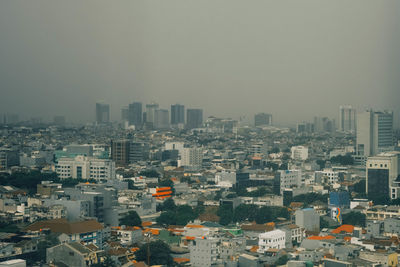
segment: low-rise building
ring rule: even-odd
[[[258,242],[259,247],[258,252],[260,253],[264,253],[269,249],[280,249],[285,248],[286,238],[286,233],[281,230],[277,229],[275,230],[263,233],[259,235],[259,244]]]

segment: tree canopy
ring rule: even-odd
[[[351,211],[351,212],[343,214],[342,213],[342,218],[343,224],[349,224],[351,225],[365,227],[366,217],[366,215],[362,213],[358,212]]]
[[[182,205],[176,206],[174,207],[175,203],[174,202],[172,206],[172,202],[168,202],[167,205],[170,209],[165,209],[161,214],[156,220],[158,224],[165,225],[186,225],[188,222],[192,221],[198,217],[200,210],[194,210],[191,206],[187,205]]]
[[[170,253],[171,253],[170,247],[167,244],[160,240],[156,240],[158,241],[153,241],[148,244],[143,244],[140,248],[135,254],[136,255],[136,259],[138,262],[143,261],[147,263],[148,257],[148,250],[150,253],[150,265],[163,265],[172,266],[174,262],[172,257]]]
[[[136,211],[129,211],[125,216],[120,219],[120,225],[132,226],[136,226],[140,227],[142,226],[142,222],[140,217],[137,213]]]

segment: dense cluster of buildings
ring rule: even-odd
[[[393,113],[372,111],[358,113],[350,106],[340,106],[338,126],[334,119],[316,116],[313,122],[301,122],[293,129],[274,126],[271,114],[261,113],[254,115],[254,125],[250,126],[229,118],[203,117],[202,109],[187,109],[181,104],[172,105],[170,110],[162,109],[155,102],[144,106],[139,101],[122,108],[120,124],[110,122],[110,106],[103,103],[96,104],[96,124],[81,126],[68,126],[60,116],[50,124],[29,124],[8,123],[12,117],[0,126],[0,221],[2,229],[0,233],[0,266],[93,266],[97,264],[121,266],[145,266],[154,261],[155,254],[141,259],[139,250],[150,250],[150,244],[160,240],[169,246],[168,255],[177,266],[322,266],[398,266],[400,243],[400,148],[393,127]],[[134,210],[141,220],[139,225],[126,220]],[[38,180],[37,184],[21,183],[25,176]],[[179,214],[180,207],[186,214]]]

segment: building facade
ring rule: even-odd
[[[112,160],[106,159],[99,159],[91,157],[79,156],[73,158],[60,158],[55,166],[56,172],[61,179],[69,178],[86,179],[94,179],[98,180],[103,179],[115,179],[115,164]]]

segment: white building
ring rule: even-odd
[[[300,146],[294,146],[292,147],[291,148],[291,158],[295,160],[299,160],[303,161],[308,159],[308,147]]]
[[[357,156],[362,157],[366,157],[375,155],[379,153],[388,151],[393,150],[394,146],[393,137],[393,112],[374,112],[373,110],[369,110],[362,113],[357,114],[357,125],[356,148]]]
[[[177,150],[179,151],[179,155],[182,156],[184,148],[184,142],[176,141],[172,141],[174,142],[165,142],[164,148],[166,149],[164,150]]]
[[[327,182],[330,184],[333,184],[338,182],[339,180],[339,172],[335,171],[332,169],[325,169],[321,171],[315,171],[316,175],[320,174],[321,175],[327,178]]]
[[[286,238],[286,234],[284,231],[277,229],[278,230],[268,231],[270,232],[261,233],[259,236],[259,241],[258,245],[259,245],[258,253],[263,253],[272,248],[273,249],[280,249],[285,248]]]
[[[115,179],[115,164],[112,160],[106,159],[98,159],[93,157],[77,156],[74,158],[60,158],[55,166],[56,172],[60,178],[64,179],[65,178],[94,179]]]
[[[277,193],[278,192],[278,188],[277,187],[279,187],[279,191],[281,195],[285,189],[296,187],[300,187],[302,183],[302,175],[301,170],[280,170],[276,173],[274,183],[275,187],[276,186],[275,192]]]
[[[390,196],[391,199],[395,199],[400,197],[400,177],[400,170],[399,166],[400,162],[400,152],[394,151],[392,152],[383,153],[373,157],[368,157],[366,165],[366,193],[374,195],[383,195]]]
[[[189,148],[184,148],[183,151],[181,158],[180,166],[182,166],[186,168],[196,170],[201,169],[202,165],[203,155],[203,148],[191,147]]]
[[[198,267],[204,266],[205,267],[212,266],[217,263],[218,259],[219,251],[219,239],[213,238],[197,238],[193,240],[189,246],[190,254],[190,260],[191,266]]]
[[[122,227],[117,227],[120,229],[117,229],[117,235],[122,245],[132,245],[139,242],[143,239],[142,229],[139,227],[124,226]]]
[[[345,132],[355,132],[356,128],[356,110],[349,105],[343,105],[345,106],[340,106],[339,119],[339,130]]]
[[[215,175],[215,183],[218,185],[223,186],[221,185],[227,186],[225,185],[230,185],[229,187],[236,185],[236,172],[226,171],[225,170],[221,172],[217,172]]]

